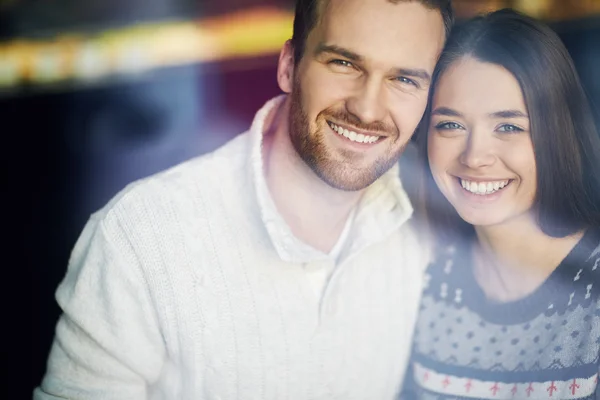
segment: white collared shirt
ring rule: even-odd
[[[402,187],[400,180],[399,166],[397,164],[371,185],[365,192],[357,208],[353,212],[356,225],[352,230],[349,223],[346,224],[345,231],[336,245],[336,250],[342,253],[343,243],[346,239],[351,242],[349,254],[338,254],[344,258],[376,241],[380,240],[403,224],[411,217],[413,209],[406,193]],[[331,254],[326,254],[308,245],[295,237],[289,226],[283,219],[277,210],[266,183],[262,153],[263,134],[265,129],[264,122],[268,114],[284,100],[286,96],[280,96],[271,100],[258,112],[250,130],[252,174],[262,218],[268,231],[273,244],[284,261],[304,263],[318,260],[331,259]]]
[[[263,156],[263,138],[266,128],[264,122],[271,111],[276,110],[285,99],[285,94],[272,100],[259,112],[251,129],[252,141],[252,173],[262,217],[271,239],[279,254],[286,261],[301,263],[306,266],[316,294],[320,294],[338,263],[362,247],[356,242],[361,241],[366,246],[371,241],[379,240],[381,236],[376,234],[371,235],[370,231],[366,229],[353,229],[355,214],[359,212],[362,218],[360,223],[366,223],[369,227],[375,224],[382,212],[387,214],[389,207],[395,207],[399,212],[392,212],[391,216],[386,217],[386,223],[382,225],[383,230],[393,229],[406,221],[412,213],[413,209],[399,182],[399,169],[397,165],[393,168],[371,187],[366,190],[371,194],[364,196],[371,200],[361,202],[352,210],[336,243],[329,253],[325,253],[305,243],[296,237],[277,209],[267,185],[264,172],[265,168]],[[371,201],[376,196],[385,196],[384,203],[387,207],[380,209],[381,202]],[[353,243],[350,251],[344,252],[349,241]],[[386,196],[385,191],[390,191]]]

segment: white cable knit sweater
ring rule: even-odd
[[[368,189],[358,209],[344,248],[321,294],[315,292],[310,275],[331,267],[331,259],[294,254],[288,228],[279,221],[266,221],[257,197],[256,173],[261,173],[260,147],[265,116],[279,100],[272,100],[258,113],[251,129],[212,154],[206,155],[129,186],[103,209],[91,217],[73,251],[66,276],[57,291],[57,299],[64,312],[59,320],[45,378],[34,394],[34,399],[203,399],[222,400],[245,399],[298,400],[321,399],[392,399],[399,388],[406,366],[421,288],[421,277],[425,264],[424,252],[407,220],[412,211],[398,178],[396,167]]]

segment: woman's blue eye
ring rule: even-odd
[[[445,130],[455,130],[462,129],[462,126],[454,122],[443,122],[445,123],[441,123],[435,126],[436,129]]]
[[[523,129],[511,124],[503,124],[505,125],[501,125],[497,130],[497,131],[501,132],[512,133],[521,132],[524,130]]]

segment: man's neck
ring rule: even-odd
[[[280,106],[271,111],[265,122],[265,130],[263,140],[263,149],[264,171],[268,188],[277,209],[296,237],[312,247],[325,253],[329,253],[339,239],[349,215],[360,199],[362,192],[352,192],[344,191],[333,188],[320,179],[304,161],[299,157],[290,140],[288,126],[289,104],[287,99]]]

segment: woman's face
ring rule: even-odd
[[[469,56],[457,61],[446,70],[439,81],[432,102],[432,115],[428,135],[428,154],[430,167],[435,181],[443,194],[465,221],[476,226],[487,226],[501,224],[530,214],[536,191],[536,166],[528,116],[522,92],[518,82],[512,74],[501,66],[482,62]]]

